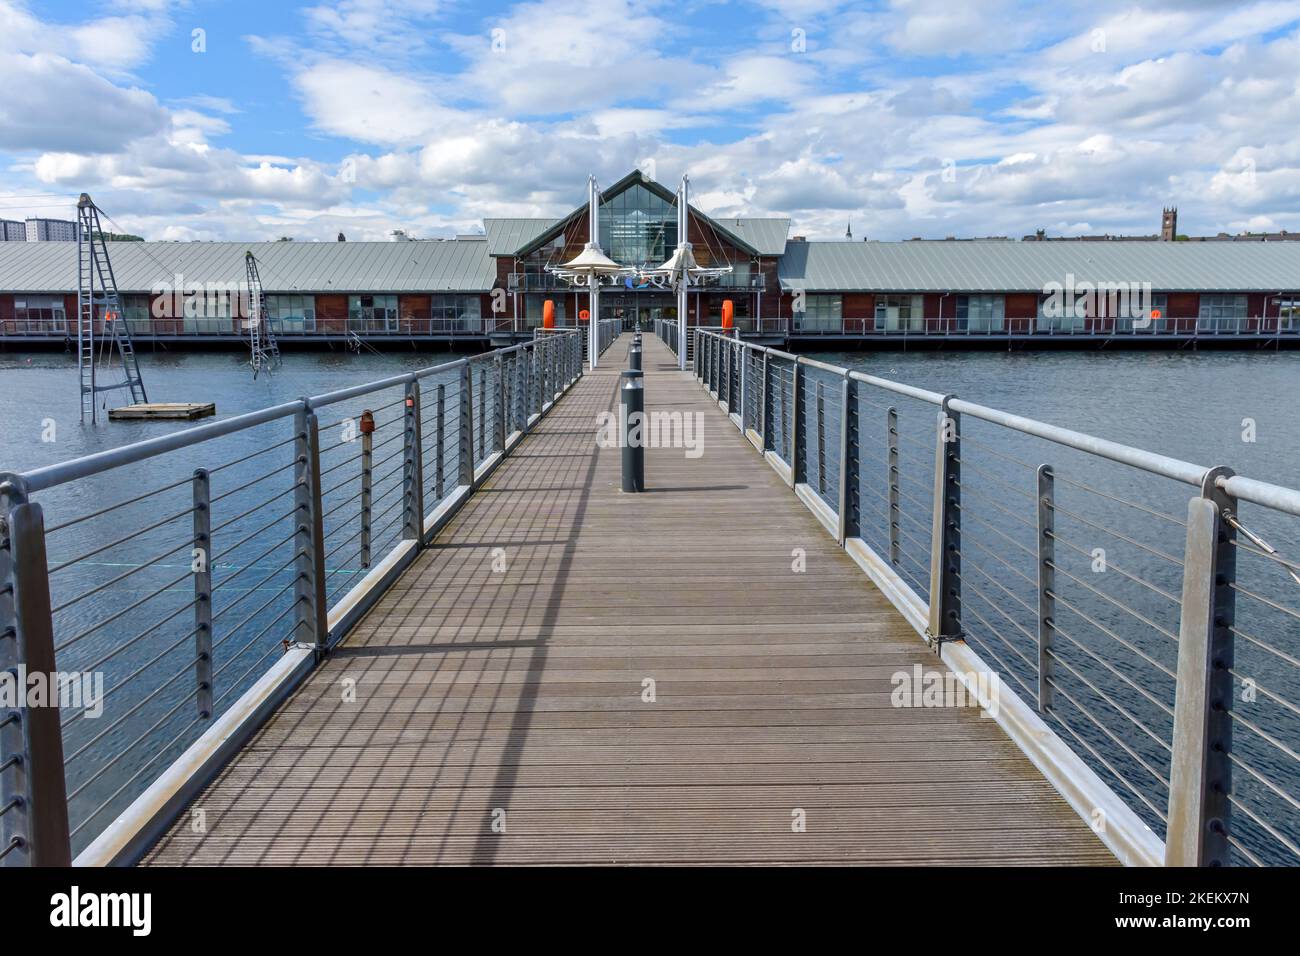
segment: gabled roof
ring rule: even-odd
[[[724,217],[712,219],[714,224],[725,229],[733,235],[738,237],[756,250],[757,254],[765,256],[779,256],[784,253],[791,220],[787,218]]]
[[[490,218],[483,221],[489,247],[489,256],[513,255],[517,249],[533,240],[556,224],[557,219],[519,218]]]
[[[265,292],[490,292],[495,278],[495,267],[488,253],[489,243],[480,240],[389,242],[278,242],[230,243],[111,242],[107,245],[120,292],[143,293],[173,285],[180,274],[182,283],[239,283],[245,281],[245,252],[254,252]],[[33,293],[75,293],[77,288],[77,242],[0,242],[0,289]]]
[[[1051,283],[1066,284],[1069,275],[1077,282],[1149,282],[1153,290],[1210,292],[1288,291],[1300,289],[1300,243],[1091,242],[1069,240],[1049,242],[982,241],[828,242],[789,242],[777,268],[783,290],[911,292],[1040,292]]]
[[[641,185],[669,203],[676,202],[676,194],[636,169],[602,191],[602,200],[610,199],[634,185]],[[518,248],[514,254],[518,256],[527,255],[562,233],[572,223],[588,215],[588,203],[585,203]],[[691,204],[690,210],[700,218],[711,223],[721,234],[740,249],[752,255],[775,253],[762,253],[741,235],[726,225],[737,220],[715,220]],[[787,230],[789,220],[785,220]]]

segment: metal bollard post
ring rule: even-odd
[[[644,415],[645,401],[642,372],[638,370],[629,370],[621,373],[623,383],[620,392],[621,406],[620,439],[622,446],[622,492],[644,492]]]
[[[639,371],[643,370],[642,359],[642,349],[639,342],[635,339],[628,353],[629,361],[629,369]]]

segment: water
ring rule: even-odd
[[[51,567],[81,557],[52,576],[61,669],[102,669],[110,693],[103,719],[64,715],[75,844],[81,848],[206,726],[196,713],[192,624],[190,477],[197,466],[212,470],[215,670],[217,714],[272,663],[283,638],[292,636],[292,421],[287,419],[38,495],[46,513]],[[1046,462],[1057,470],[1059,625],[1062,631],[1059,699],[1049,722],[1160,833],[1169,732],[1178,617],[1183,527],[1190,488],[969,419],[963,423],[963,592],[970,643],[1005,672],[1009,687],[1035,703],[1035,465]],[[835,352],[813,357],[1206,465],[1227,464],[1246,476],[1300,486],[1299,352],[1037,353]],[[154,401],[216,401],[220,418],[454,359],[449,353],[286,354],[283,368],[254,382],[245,357],[236,353],[141,354],[145,379]],[[47,354],[0,354],[0,471],[23,471],[186,427],[191,423],[152,422],[81,425],[73,359]],[[899,572],[920,594],[927,592],[935,407],[864,386],[859,401],[861,534],[880,554],[889,553],[886,408],[896,409],[899,438]],[[359,558],[358,446],[342,433],[363,408],[376,410],[373,555],[382,555],[400,536],[392,504],[399,498],[402,391],[391,389],[320,411],[329,601],[334,602],[366,570]],[[809,374],[801,406],[810,415],[821,380],[826,423],[808,428],[809,481],[834,506],[837,499],[838,391],[831,381]],[[447,485],[455,485],[457,442],[436,429],[436,385],[443,383],[449,421],[457,415],[458,381],[443,375],[423,381],[426,512],[437,497],[431,472],[441,445]],[[1239,639],[1236,671],[1288,701],[1300,701],[1297,669],[1276,654]],[[1237,729],[1233,752],[1290,796],[1299,790],[1295,760],[1245,727]],[[1240,597],[1238,626],[1292,657],[1300,657],[1297,618]],[[1299,838],[1295,816],[1285,799],[1243,771],[1235,773],[1234,795],[1293,842]],[[1254,554],[1239,559],[1241,585],[1288,608],[1300,608],[1300,587]],[[1293,715],[1262,692],[1254,702],[1237,701],[1234,711],[1292,750],[1300,741]],[[1242,520],[1292,560],[1300,558],[1300,522],[1243,505]],[[1251,850],[1270,862],[1298,862],[1269,834],[1238,813],[1236,829]],[[141,502],[59,530],[70,519],[174,483]],[[496,401],[474,414],[491,436]],[[1105,549],[1106,572],[1093,570],[1097,548]],[[74,598],[111,580],[117,583],[81,601]],[[1141,505],[1141,510],[1098,495],[1098,491]],[[1064,694],[1098,718],[1096,727]],[[130,607],[129,627],[114,617]]]
[[[963,623],[968,641],[1029,704],[1037,704],[1037,465],[1050,464],[1056,474],[1056,651],[1049,723],[1156,832],[1163,834],[1168,784],[1186,511],[1193,488],[967,417],[961,422]],[[1226,464],[1240,474],[1288,486],[1300,487],[1300,353],[842,353],[818,353],[819,359],[1207,466]],[[1300,863],[1300,817],[1295,810],[1300,780],[1295,751],[1300,748],[1300,585],[1277,563],[1239,547],[1233,716],[1233,830],[1237,862]],[[896,410],[899,451],[899,574],[922,596],[928,592],[936,408],[864,385],[859,394],[861,535],[881,555],[889,554],[887,407]],[[808,480],[834,508],[838,497],[838,382],[814,373],[808,376],[801,406],[810,413],[820,397],[828,419],[819,436],[807,421]],[[1291,561],[1300,564],[1300,520],[1243,503],[1239,519]]]
[[[195,635],[193,476],[196,467],[210,470],[212,541],[207,553],[213,581],[213,717],[221,713],[274,662],[285,640],[304,638],[295,631],[295,452],[292,416],[35,495],[44,510],[59,669],[102,674],[106,699],[102,717],[65,710],[65,755],[75,849],[81,849],[209,725],[200,710]],[[319,409],[327,602],[333,606],[367,570],[361,540],[361,442],[355,433],[357,417],[366,408],[374,410],[371,556],[377,560],[401,538],[405,392],[400,386]],[[216,401],[219,419],[449,361],[450,353],[287,354],[282,369],[254,381],[245,357],[232,353],[142,354],[142,371],[153,401]],[[0,359],[0,411],[6,424],[0,449],[0,471],[22,471],[193,426],[179,421],[80,424],[75,365],[66,355],[7,355]],[[437,464],[441,447],[444,494],[455,488],[458,463],[457,428],[437,430],[439,383],[448,423],[458,416],[459,372],[422,379],[425,511],[438,501]],[[497,405],[492,389],[474,403],[474,419],[491,438]],[[76,520],[142,495],[142,499],[97,517]]]

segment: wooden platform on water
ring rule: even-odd
[[[627,336],[536,427],[361,623],[192,805],[205,810],[207,833],[195,834],[187,812],[144,859],[148,864],[609,864],[613,863],[1108,864],[1113,856],[996,725],[970,709],[893,708],[891,674],[914,667],[942,667],[909,626],[657,340],[645,339],[647,407],[703,415],[704,456],[688,460],[680,449],[648,449],[645,494],[620,493],[620,449],[596,447],[597,414],[612,409]],[[806,550],[807,572],[791,570],[795,547]],[[344,702],[344,678],[355,679],[356,702]],[[505,551],[507,571],[492,571],[497,548]],[[655,701],[642,699],[647,678],[655,682]],[[807,829],[791,828],[800,810]]]
[[[215,403],[139,403],[109,410],[110,421],[133,420],[193,420],[214,415],[216,411]]]

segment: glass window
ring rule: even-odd
[[[636,184],[602,203],[600,211],[599,236],[600,245],[609,257],[620,264],[659,266],[677,246],[677,212],[674,204],[663,199],[642,185]]]
[[[1244,326],[1247,312],[1247,295],[1215,295],[1202,295],[1200,299],[1198,329],[1205,330],[1235,330]]]
[[[543,318],[544,302],[549,299],[554,303],[556,326],[565,326],[566,318],[566,308],[565,295],[527,294],[524,301],[524,319],[525,327],[531,328],[541,326]],[[586,297],[580,294],[580,298]]]
[[[893,331],[921,331],[923,327],[923,297],[919,295],[880,295],[875,298],[875,323],[877,328]]]
[[[349,297],[349,329],[353,331],[379,332],[396,331],[398,327],[398,297],[394,295],[354,295]]]
[[[1087,320],[1086,315],[1079,315],[1076,306],[1080,306],[1084,300],[1071,304],[1063,294],[1040,296],[1037,311],[1037,330],[1042,331],[1072,331],[1085,329]]]
[[[1279,329],[1300,331],[1300,296],[1293,295],[1279,300]]]
[[[956,303],[956,312],[957,326],[958,330],[983,331],[1003,330],[1005,322],[1005,298],[999,295],[958,295]]]
[[[297,334],[315,331],[315,308],[314,295],[266,295],[267,317],[271,324],[272,331],[278,334]]]
[[[14,298],[15,315],[20,331],[42,331],[59,332],[66,331],[66,314],[63,296],[52,295],[21,295]]]
[[[481,301],[478,295],[458,295],[445,294],[431,296],[432,331],[475,331],[481,328]]]
[[[807,331],[842,331],[842,297],[838,295],[829,295],[819,294],[805,296],[804,303],[805,308],[802,314],[798,313],[794,316],[797,328]]]

